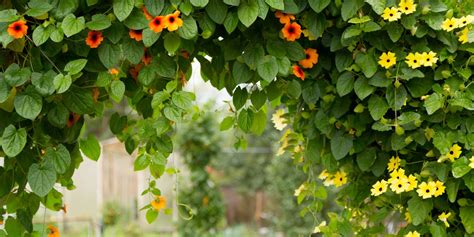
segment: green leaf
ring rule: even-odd
[[[138,171],[146,169],[150,164],[150,158],[149,156],[145,154],[141,154],[135,159],[134,164],[134,171]]]
[[[178,49],[181,43],[181,38],[176,34],[172,33],[169,33],[164,36],[164,46],[167,51],[171,54],[174,55],[175,53]]]
[[[386,96],[385,96],[389,106],[393,109],[400,110],[404,104],[405,104],[407,96],[407,92],[404,86],[402,85],[397,88],[393,87],[395,86],[390,86],[388,87],[386,92]]]
[[[151,104],[153,109],[155,109],[159,108],[159,106],[163,104],[163,102],[169,98],[170,96],[167,92],[163,91],[158,91],[160,92],[155,93],[152,100]]]
[[[355,61],[358,66],[360,67],[365,76],[365,77],[369,78],[373,76],[377,71],[378,65],[373,54],[369,52],[367,53],[361,53],[357,54]]]
[[[232,72],[233,77],[236,84],[244,83],[251,79],[253,77],[254,73],[247,65],[239,62],[240,61],[235,61],[233,65]]]
[[[111,115],[109,122],[109,127],[112,133],[117,135],[121,134],[124,129],[126,128],[127,124],[127,116],[121,116],[117,113],[115,113]]]
[[[442,96],[436,93],[434,93],[427,98],[424,103],[424,108],[425,106],[428,115],[430,115],[432,114],[443,107],[445,98]]]
[[[26,68],[21,68],[16,64],[11,64],[5,71],[4,75],[5,79],[5,80],[9,85],[13,87],[17,87],[22,85],[30,79],[31,75],[31,71],[29,68],[25,67]]]
[[[124,55],[124,58],[128,60],[130,63],[135,64],[139,64],[144,55],[144,49],[143,44],[134,40],[130,39],[129,39],[124,42],[123,41],[122,47]]]
[[[367,79],[363,77],[360,77],[355,81],[354,86],[354,90],[357,96],[362,100],[364,99],[375,91],[375,88],[369,84]]]
[[[256,90],[252,92],[251,96],[251,100],[252,104],[256,110],[259,110],[264,105],[267,100],[267,96],[264,90]]]
[[[65,173],[67,169],[71,163],[71,159],[70,154],[66,147],[64,145],[60,144],[57,148],[49,147],[47,148],[45,153],[44,160],[53,164],[57,173],[61,174]]]
[[[227,33],[231,34],[237,27],[239,22],[239,19],[237,13],[234,11],[230,11],[232,12],[228,12],[225,19],[223,25],[224,23],[225,30],[226,28]]]
[[[25,128],[16,129],[14,125],[11,124],[7,127],[6,127],[3,133],[1,143],[3,152],[8,156],[10,157],[14,157],[21,153],[25,146],[27,141],[27,133],[25,129]]]
[[[463,158],[458,159],[453,163],[452,168],[452,173],[454,178],[460,178],[471,171],[471,167],[469,165],[470,162],[469,161],[466,157],[461,157]]]
[[[17,14],[17,10],[15,9],[6,9],[8,10],[4,10],[0,11],[0,22],[11,22],[15,21],[20,17]]]
[[[62,105],[58,105],[54,107],[48,112],[47,118],[48,116],[48,121],[54,126],[60,128],[62,128],[67,125],[66,124],[69,117],[69,111]]]
[[[404,29],[400,24],[394,23],[390,23],[386,25],[387,31],[390,38],[393,42],[397,42],[400,38],[402,35],[404,31]]]
[[[449,179],[446,183],[446,192],[448,196],[449,201],[452,203],[456,202],[456,199],[459,188],[460,182],[462,180],[457,180]]]
[[[431,233],[433,237],[447,237],[446,231],[444,227],[439,224],[432,223],[430,226],[430,233]]]
[[[474,192],[474,175],[473,173],[469,173],[463,177],[464,182],[465,184],[471,192]]]
[[[160,212],[158,212],[151,208],[149,208],[146,213],[146,219],[149,224],[153,223],[157,218],[159,213]]]
[[[1,103],[5,102],[8,98],[11,90],[10,86],[7,84],[5,80],[0,80],[0,103]],[[3,74],[0,74],[0,78],[2,75]]]
[[[471,214],[474,213],[474,207],[472,206],[463,206],[465,207],[460,207],[460,213],[459,215],[461,219],[463,225],[466,230],[467,233],[470,234],[474,233],[474,215]]]
[[[27,90],[23,93],[20,94],[15,97],[14,104],[15,110],[18,114],[24,118],[28,119],[33,120],[40,114],[43,104],[42,98],[32,87],[28,87],[29,90]]]
[[[113,0],[113,11],[115,15],[119,21],[123,21],[129,16],[133,9],[134,8],[135,0]]]
[[[240,0],[224,0],[222,1],[228,5],[235,6],[239,6],[240,4]]]
[[[74,60],[67,63],[64,69],[65,71],[70,73],[72,75],[79,73],[84,68],[87,63],[88,60],[86,59],[76,59],[78,60]]]
[[[368,171],[370,168],[374,163],[377,157],[376,154],[376,150],[374,149],[366,149],[357,155],[357,163],[359,167],[362,171]]]
[[[335,133],[330,142],[331,144],[331,150],[333,155],[336,160],[340,160],[344,158],[349,152],[352,149],[353,145],[353,140],[350,136],[345,135],[341,132],[336,132],[338,133]]]
[[[238,117],[238,121],[239,128],[241,128],[244,132],[248,132],[251,130],[254,118],[254,113],[250,110],[243,110],[239,113]]]
[[[64,33],[67,37],[71,37],[71,36],[76,34],[82,31],[85,27],[85,21],[84,17],[82,17],[76,18],[74,14],[71,13],[65,17],[62,23],[62,27],[61,27]]]
[[[222,122],[220,124],[220,131],[224,131],[230,129],[234,124],[235,120],[233,116],[229,116],[225,118],[224,118]]]
[[[64,105],[71,111],[78,114],[88,114],[93,112],[94,110],[94,102],[93,100],[91,91],[86,89],[83,89],[75,87],[71,87],[65,94],[64,92],[63,99]]]
[[[196,7],[205,7],[209,2],[209,0],[190,0],[191,4]]]
[[[124,95],[125,91],[125,85],[122,81],[118,80],[114,80],[111,84],[111,85],[109,93],[111,99],[118,103],[121,101]]]
[[[109,18],[106,15],[102,14],[95,14],[97,15],[93,15],[91,21],[86,23],[87,28],[88,28],[91,30],[99,31],[102,30],[109,28],[111,26],[111,22]]]
[[[248,98],[248,93],[246,89],[244,88],[237,87],[234,92],[232,97],[233,103],[235,107],[236,110],[240,110],[246,103]]]
[[[119,46],[118,45],[106,44],[108,43],[104,44],[103,44],[99,47],[98,54],[100,60],[106,68],[112,68],[118,65],[121,59],[121,50]]]
[[[155,67],[151,66],[145,66],[140,72],[138,76],[138,81],[143,84],[143,85],[148,86],[153,82],[156,77],[156,71]]]
[[[166,55],[161,55],[158,61],[159,63],[156,67],[156,73],[160,76],[168,78],[175,78],[175,76],[177,72],[177,66],[175,61],[170,57]]]
[[[137,8],[136,7],[123,23],[127,28],[132,29],[139,30],[147,28],[149,28],[149,21],[148,21],[143,13],[143,11]]]
[[[46,163],[42,165],[35,163],[30,166],[28,171],[27,180],[28,178],[28,183],[34,193],[41,197],[46,196],[52,189],[56,181],[56,172],[54,167],[51,163]]]
[[[324,14],[309,14],[304,18],[304,22],[307,26],[310,33],[310,34],[316,38],[322,37],[323,32],[326,28],[326,18]]]
[[[54,7],[46,1],[40,0],[33,0],[28,3],[29,8],[25,13],[26,15],[34,17],[38,17],[44,15]]]
[[[362,31],[358,25],[354,25],[345,29],[342,35],[342,39],[346,40],[347,39],[360,35],[361,35]]]
[[[144,0],[144,3],[146,8],[151,15],[156,16],[160,15],[165,5],[165,3],[164,1],[148,0]]]
[[[241,3],[238,8],[238,17],[244,26],[249,27],[254,23],[258,16],[259,12],[259,7],[257,1],[248,1],[244,2],[241,2]]]
[[[366,4],[367,2],[377,14],[380,15],[382,14],[385,8],[387,0],[365,0]]]
[[[54,27],[50,27],[52,26],[46,28],[42,26],[38,26],[33,32],[32,37],[33,41],[36,46],[39,46],[43,44],[48,40],[50,36],[53,31]]]
[[[70,87],[72,83],[72,79],[70,75],[66,75],[66,76],[62,74],[57,74],[59,75],[55,76],[53,81],[54,87],[58,94],[60,94],[66,92]]]
[[[195,95],[192,93],[190,92],[181,91],[173,93],[172,98],[172,102],[178,107],[184,110],[186,110],[193,106],[192,105],[192,104],[195,98]]]
[[[147,28],[142,31],[142,40],[145,47],[151,47],[159,38],[161,33],[156,33],[151,30],[148,28]],[[182,27],[178,30],[178,34],[179,33],[181,29],[185,26],[183,22],[183,27]],[[184,38],[186,38],[185,37],[180,34],[181,37]],[[183,20],[184,22],[186,21],[184,20]]]
[[[181,112],[174,106],[166,106],[163,111],[163,113],[167,119],[171,120],[176,122],[181,120]]]
[[[254,113],[254,118],[252,122],[251,130],[253,134],[259,135],[263,134],[263,133],[265,130],[267,117],[266,110],[262,109],[264,110],[259,110],[258,112]]]
[[[228,6],[221,1],[223,0],[210,0],[205,9],[209,17],[215,22],[219,24],[223,24],[227,14],[228,8]]]
[[[301,84],[296,80],[292,80],[288,83],[288,87],[287,89],[288,95],[289,95],[294,98],[296,98],[300,97],[302,91]]]
[[[433,203],[431,199],[424,200],[419,197],[415,194],[408,202],[408,209],[411,215],[412,219],[412,224],[416,226],[424,222],[425,219],[428,218],[429,214],[433,208]]]
[[[8,234],[8,236],[23,236],[24,229],[22,225],[18,220],[13,218],[12,216],[8,216],[8,219],[6,220],[4,228]],[[7,235],[3,235],[0,234],[2,237]],[[4,232],[2,233],[4,234]]]
[[[341,97],[346,95],[350,93],[353,89],[354,85],[354,77],[352,72],[346,71],[339,76],[336,83],[336,88],[337,92]]]
[[[265,81],[270,81],[274,80],[279,70],[278,64],[276,58],[273,56],[268,55],[263,58],[263,59],[261,63],[257,66],[257,71],[261,78],[262,77]]]
[[[284,1],[282,0],[265,0],[266,3],[271,7],[278,10],[284,10]],[[326,0],[328,1],[330,0]]]
[[[329,5],[331,1],[329,0],[308,0],[308,2],[310,6],[316,13],[320,13],[321,12]]]
[[[190,16],[188,17],[184,17],[183,20],[183,26],[178,29],[178,33],[181,38],[190,40],[196,37],[198,33],[198,29],[197,24],[194,18]]]
[[[346,21],[355,15],[355,14],[364,4],[364,0],[344,0],[342,4],[341,11],[341,15],[343,20]]]
[[[90,135],[85,139],[81,139],[79,143],[80,145],[80,149],[85,156],[92,160],[97,161],[100,157],[101,152],[101,148],[99,143],[97,139],[94,135]]]

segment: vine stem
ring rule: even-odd
[[[41,48],[37,47],[42,55],[46,58],[49,63],[56,69],[58,73],[62,73],[61,71],[54,63],[44,52]],[[27,35],[25,35],[26,38],[33,44],[34,44],[33,40]]]

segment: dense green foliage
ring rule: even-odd
[[[0,13],[0,38],[3,48],[0,52],[0,142],[4,165],[0,169],[0,203],[6,214],[5,231],[13,237],[32,232],[31,219],[41,203],[51,210],[59,210],[62,205],[58,185],[74,189],[72,176],[82,159],[81,153],[94,161],[100,157],[100,146],[94,137],[79,137],[85,116],[101,117],[105,108],[124,99],[140,117],[115,114],[110,121],[111,131],[124,142],[128,152],[138,151],[135,170],[149,169],[154,178],[159,178],[166,169],[167,158],[173,150],[172,125],[187,117],[195,95],[180,89],[191,74],[191,60],[196,59],[201,63],[201,75],[218,89],[224,88],[232,94],[235,116],[227,117],[221,125],[222,129],[236,127],[241,138],[235,146],[246,147],[243,133],[262,134],[266,121],[266,102],[286,108],[285,120],[291,126],[282,140],[285,150],[291,153],[296,165],[307,175],[307,182],[297,199],[311,199],[311,212],[322,210],[326,192],[315,172],[319,166],[339,178],[328,182],[342,187],[337,198],[346,208],[342,215],[328,214],[329,226],[319,228],[327,235],[368,235],[385,232],[384,219],[394,212],[411,213],[412,220],[398,234],[414,231],[440,236],[460,236],[474,233],[473,201],[474,173],[469,166],[474,144],[472,71],[474,46],[474,33],[471,16],[461,26],[462,18],[474,13],[472,1],[419,0],[413,12],[401,14],[396,8],[401,2],[393,0],[308,0],[170,0],[162,1],[140,0],[14,0],[3,0]],[[399,156],[402,160],[400,166],[422,186],[439,181],[446,191],[434,197],[419,194],[414,190],[397,193],[390,191],[379,196],[371,196],[371,185],[390,176],[386,169],[390,156]],[[307,48],[317,49],[319,60],[302,69],[305,52]],[[377,63],[377,58],[390,51],[397,56],[389,63]],[[161,195],[159,189],[152,184],[143,194]],[[295,16],[284,18],[274,18],[276,9]],[[156,219],[157,212],[147,205],[148,220]],[[437,60],[427,61],[424,53],[435,53]],[[151,15],[150,22],[141,9],[145,6]],[[441,213],[452,213],[449,218],[440,219]],[[142,40],[137,41],[136,32],[141,32]]]

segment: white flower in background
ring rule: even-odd
[[[320,228],[324,226],[326,226],[326,221],[322,221],[319,225],[314,228],[313,233],[319,233],[321,232]]]
[[[287,126],[287,119],[282,116],[286,113],[285,112],[283,109],[279,109],[275,111],[275,112],[272,116],[272,121],[274,124],[274,126],[276,129],[281,131],[282,130]]]
[[[301,184],[298,189],[297,188],[294,192],[294,196],[298,197],[301,193],[302,192],[306,190],[305,184]]]

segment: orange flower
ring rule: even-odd
[[[24,37],[27,33],[28,26],[26,25],[26,21],[22,20],[18,20],[18,21],[11,23],[8,27],[7,31],[9,35],[16,39],[18,39]]]
[[[293,15],[284,13],[280,11],[276,11],[275,14],[275,18],[276,16],[279,20],[281,24],[288,24],[292,21],[290,20],[295,20],[295,16]]]
[[[166,206],[166,201],[165,197],[161,196],[156,196],[154,200],[150,203],[153,208],[157,211],[161,211],[160,210],[165,208]]]
[[[102,32],[98,31],[89,31],[88,35],[86,39],[86,44],[90,46],[90,48],[96,48],[100,45],[103,40]]]
[[[78,121],[80,120],[81,116],[81,115],[71,112],[68,119],[67,123],[67,127],[70,128]]]
[[[150,14],[146,8],[147,7],[143,7],[142,9],[143,13],[144,14],[146,19],[149,21],[153,19],[154,17]]]
[[[48,235],[48,237],[60,237],[60,233],[58,228],[52,225],[48,225],[48,227],[47,227],[49,232]]]
[[[108,73],[114,76],[117,76],[119,74],[119,70],[115,68],[110,68],[108,71]]]
[[[299,61],[299,64],[304,68],[312,68],[313,66],[314,65],[318,63],[319,56],[316,49],[309,48],[305,50],[305,59]]]
[[[182,19],[179,18],[180,13],[181,12],[177,10],[172,14],[168,14],[166,17],[167,27],[169,31],[174,31],[176,30],[183,25],[183,23]]]
[[[164,16],[158,16],[154,18],[149,22],[149,25],[150,29],[156,33],[160,33],[163,29],[167,27],[166,21]]]
[[[293,68],[293,73],[294,75],[302,80],[306,79],[305,78],[305,75],[303,70],[297,65],[295,65],[291,68]]]
[[[288,41],[295,41],[295,40],[300,38],[302,31],[301,32],[301,27],[299,24],[295,23],[287,23],[281,31],[283,35],[286,39]]]
[[[142,39],[142,30],[138,30],[130,29],[129,34],[129,35],[131,39],[135,39],[137,41],[141,41]]]

